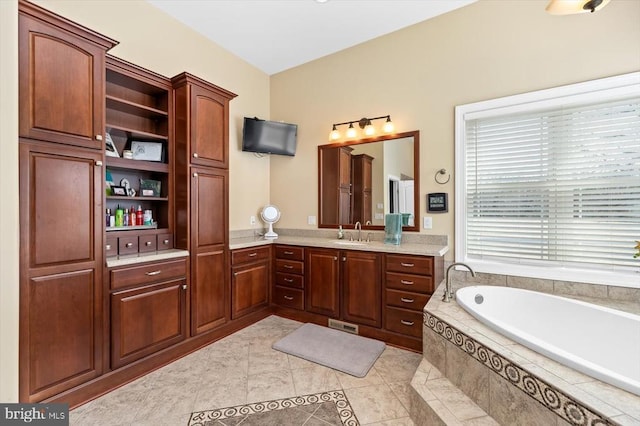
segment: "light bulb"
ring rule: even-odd
[[[389,116],[383,126],[383,131],[386,133],[390,133],[394,131],[394,125],[392,121],[391,122],[390,118]]]
[[[370,136],[374,135],[375,133],[375,129],[369,120],[369,123],[365,126],[364,131],[365,135]]]
[[[336,140],[340,138],[340,133],[337,129],[335,125],[334,124],[332,131],[331,131],[329,136],[330,140]]]
[[[355,138],[357,134],[357,132],[355,128],[353,127],[353,123],[350,123],[348,130],[347,128],[346,136],[349,138]]]

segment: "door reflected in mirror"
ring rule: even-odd
[[[384,229],[384,218],[387,213],[403,213],[403,231],[419,231],[416,218],[419,213],[419,187],[417,178],[419,177],[419,131],[412,131],[398,134],[349,142],[318,146],[319,176],[319,226],[323,228],[336,228],[340,225],[349,228],[360,222],[364,229]]]

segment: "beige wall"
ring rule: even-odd
[[[249,228],[249,215],[256,215],[260,208],[269,202],[269,157],[259,158],[250,153],[240,152],[243,115],[269,118],[269,76],[196,33],[144,1],[134,0],[123,1],[97,0],[85,1],[47,0],[34,3],[121,42],[109,53],[169,77],[187,71],[239,95],[231,102],[230,113],[230,230]],[[1,93],[0,136],[0,181],[4,182],[1,191],[0,227],[3,242],[0,251],[0,401],[17,401],[18,313],[18,255],[17,118],[17,0],[0,0]]]
[[[332,123],[391,114],[397,131],[420,130],[420,203],[419,222],[426,214],[426,192],[449,192],[450,213],[433,215],[433,229],[421,231],[432,234],[446,234],[453,244],[454,220],[454,109],[456,105],[640,70],[640,0],[615,0],[598,13],[567,16],[550,16],[544,10],[548,0],[481,0],[476,3],[397,32],[275,75],[271,79],[271,117],[299,124],[298,154],[294,158],[272,160],[271,182],[271,201],[280,206],[283,212],[280,227],[307,228],[307,216],[317,214],[317,174],[316,145],[327,143]],[[441,167],[452,173],[452,179],[445,185],[435,184],[434,175]],[[455,253],[452,249],[446,256],[450,261]]]

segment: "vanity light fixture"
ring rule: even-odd
[[[373,136],[376,132],[376,128],[372,125],[372,120],[387,119],[382,127],[382,131],[385,133],[392,133],[394,130],[394,125],[389,115],[385,115],[383,116],[368,118],[364,117],[359,120],[350,121],[333,124],[329,137],[330,140],[337,140],[341,138],[341,133],[336,127],[342,125],[349,125],[349,126],[346,132],[346,137],[353,140],[357,135],[357,129],[353,126],[356,122],[360,128],[363,129],[365,136]]]
[[[608,4],[610,0],[551,0],[545,10],[549,13],[555,15],[563,15],[576,14],[590,12],[594,12],[601,9]]]

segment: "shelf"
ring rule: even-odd
[[[148,171],[152,172],[169,173],[169,165],[165,163],[139,160],[135,160],[116,157],[110,157],[106,156],[105,160],[107,167],[128,170]],[[148,199],[153,197],[142,197],[140,198]]]
[[[106,95],[106,107],[112,109],[137,116],[149,118],[168,118],[168,112],[133,102],[110,95]]]
[[[110,227],[106,227],[106,232],[123,231],[140,230],[157,229],[158,227],[157,221],[156,223],[155,223],[151,225],[140,225],[130,226]]]
[[[168,201],[168,197],[159,197],[137,196],[133,197],[125,196],[106,196],[107,200],[127,200],[148,201]]]
[[[120,131],[120,132],[124,133],[127,138],[155,139],[162,141],[166,141],[169,136],[161,134],[148,132],[111,124],[107,123],[106,128],[107,128],[107,132],[111,133],[112,130]]]

